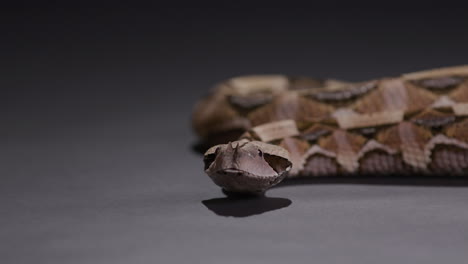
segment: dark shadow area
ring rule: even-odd
[[[444,175],[396,175],[380,176],[370,175],[368,176],[331,176],[311,178],[305,178],[287,179],[274,187],[272,188],[286,187],[284,186],[323,184],[356,184],[402,186],[438,187],[468,187],[468,177],[442,176]]]
[[[375,185],[390,186],[402,186],[425,187],[468,187],[468,177],[460,177],[437,175],[438,176],[418,175],[397,175],[377,176],[373,175],[369,176],[351,176],[333,176],[310,178],[305,178],[288,179],[272,188],[277,188],[299,185],[347,184]],[[227,197],[204,200],[202,202],[208,209],[221,216],[244,217],[261,214],[266,212],[280,209],[289,206],[292,202],[289,198],[267,197],[263,195],[242,195],[224,192]]]
[[[208,209],[212,211],[216,214],[222,216],[242,217],[246,217],[254,215],[258,215],[263,213],[287,207],[293,202],[289,199],[285,198],[271,197],[267,197],[263,195],[259,196],[250,196],[228,195],[227,197],[219,198],[215,198],[207,200],[203,200],[202,202]]]

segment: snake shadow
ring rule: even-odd
[[[211,211],[220,216],[231,217],[245,217],[257,215],[287,207],[292,204],[291,200],[286,198],[272,197],[268,197],[264,195],[238,195],[224,192],[228,196],[224,197],[216,198],[201,201],[203,202],[201,203]]]
[[[374,175],[358,176],[346,176],[307,178],[301,178],[289,179],[284,181],[273,188],[280,188],[298,185],[350,184],[365,185],[398,186],[429,187],[459,187],[464,188],[468,187],[468,177],[455,177],[444,175],[429,176],[415,174],[417,175],[396,175],[378,176]],[[264,195],[254,196],[239,195],[223,192],[228,196],[224,197],[216,198],[201,201],[203,205],[216,214],[220,216],[231,217],[245,217],[262,214],[267,212],[281,209],[290,206],[292,203],[291,199],[275,197],[268,197]]]

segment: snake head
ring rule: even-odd
[[[258,141],[250,141],[245,139],[211,147],[204,155],[205,171],[212,180],[227,191],[232,192],[257,193],[261,193],[278,183],[285,178],[292,165],[290,160],[288,151],[281,147],[274,145]]]

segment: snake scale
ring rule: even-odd
[[[205,171],[215,183],[228,191],[238,192],[261,193],[285,178],[348,175],[393,175],[410,174],[462,176],[468,172],[468,65],[428,70],[356,83],[279,75],[257,75],[236,77],[217,84],[209,95],[200,100],[195,107],[192,120],[194,129],[201,139],[213,145],[204,155]]]

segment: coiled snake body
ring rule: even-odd
[[[397,77],[376,79],[359,83],[349,83],[332,80],[321,81],[307,78],[269,75],[236,77],[221,83],[206,97],[197,104],[193,116],[193,126],[198,135],[205,141],[228,143],[211,147],[204,155],[205,170],[215,183],[229,191],[261,193],[286,177],[313,177],[333,175],[366,174],[435,174],[461,176],[468,172],[468,66],[458,66],[405,74]]]

